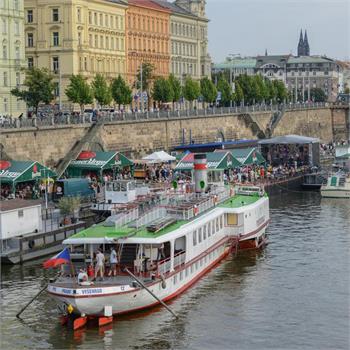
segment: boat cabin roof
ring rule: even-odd
[[[103,223],[95,225],[76,234],[65,240],[63,244],[99,244],[103,243],[107,244],[112,243],[124,243],[126,239],[131,243],[150,244],[154,243],[155,244],[161,243],[165,238],[164,236],[174,232],[183,226],[191,222],[203,219],[201,214],[188,220],[169,220],[169,218],[159,219],[137,228],[129,224],[119,227],[112,225],[107,225]],[[242,212],[244,207],[256,203],[261,197],[258,195],[235,195],[211,209],[220,208],[238,209],[237,213]],[[208,216],[210,211],[203,214]],[[167,240],[174,237],[166,237]]]

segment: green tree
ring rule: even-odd
[[[34,68],[26,70],[26,77],[24,83],[25,89],[21,90],[18,88],[11,90],[11,94],[26,102],[27,106],[35,109],[35,114],[37,115],[39,103],[43,103],[48,104],[54,99],[54,91],[55,85],[52,81],[53,77],[47,69]]]
[[[174,76],[174,74],[170,74],[169,79],[168,79],[172,89],[173,93],[173,107],[174,109],[174,104],[180,100],[182,91],[181,83],[179,79]]]
[[[155,81],[153,87],[152,95],[153,99],[159,103],[165,103],[172,102],[173,100],[173,92],[172,87],[169,81],[169,80],[166,79],[162,77],[155,79]]]
[[[183,94],[186,100],[190,101],[191,105],[191,108],[193,108],[193,101],[197,99],[200,95],[200,86],[198,82],[194,80],[190,77],[186,77],[185,84],[183,88]]]
[[[113,79],[113,80],[110,87],[112,97],[114,100],[119,106],[119,111],[121,106],[122,105],[127,105],[131,104],[132,100],[132,91],[126,83],[124,79],[119,75],[116,79]]]
[[[142,63],[139,69],[138,70],[135,83],[135,86],[137,89],[141,89],[141,82],[142,84],[142,91],[146,91],[148,99],[148,108],[149,110],[152,84],[154,80],[154,75],[155,67],[152,63],[146,62],[147,63]]]
[[[217,96],[217,90],[214,84],[208,77],[205,77],[201,79],[200,84],[201,94],[203,97],[204,102],[211,103],[212,103],[216,100]]]
[[[344,90],[345,95],[346,94],[350,94],[350,87],[346,87]]]
[[[326,102],[327,98],[327,96],[324,91],[323,89],[319,88],[311,88],[310,91],[310,96],[312,101],[317,102]],[[305,96],[307,96],[307,90],[305,93]]]
[[[225,106],[229,104],[232,99],[232,89],[230,85],[227,80],[222,77],[218,80],[217,89],[220,93],[221,91],[221,105]]]
[[[256,81],[259,88],[259,95],[256,99],[257,102],[267,101],[265,100],[268,99],[268,91],[264,78],[259,74],[257,75],[256,76]]]
[[[233,97],[235,102],[238,104],[239,104],[244,100],[244,96],[243,91],[238,81],[236,81],[235,84],[235,92]]]
[[[288,92],[286,87],[282,80],[275,80],[271,83],[274,85],[276,92],[276,98],[277,102],[281,103],[286,100],[287,100],[288,96]]]
[[[97,74],[92,82],[93,95],[96,100],[101,107],[110,104],[112,100],[112,97],[110,89],[106,80],[104,76],[100,74]]]
[[[268,79],[265,79],[265,83],[267,88],[268,95],[267,93],[268,99],[268,100],[274,102],[276,100],[277,94],[276,88],[274,84]]]
[[[92,90],[90,86],[82,75],[72,75],[70,78],[70,83],[66,89],[65,92],[68,98],[71,102],[79,104],[81,111],[82,116],[84,112],[84,105],[93,103],[93,95]]]

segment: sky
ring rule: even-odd
[[[267,49],[268,54],[296,54],[301,27],[307,31],[310,47],[311,55],[322,55],[343,60],[350,60],[350,0],[207,0],[206,15],[210,19],[209,28],[209,51],[214,62],[221,62],[230,54],[238,54],[245,56],[263,55]]]

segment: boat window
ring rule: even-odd
[[[175,274],[173,278],[173,280],[174,286],[177,282],[177,274]]]
[[[200,259],[200,266],[204,265],[203,264],[203,259],[204,258]]]
[[[193,263],[190,268],[191,275],[193,273],[194,265],[193,267]]]
[[[220,218],[220,229],[224,228],[223,227],[223,215],[221,215]]]
[[[199,228],[198,231],[198,243],[201,243],[202,241],[202,228]]]
[[[120,184],[120,187],[122,192],[126,192],[127,190],[127,183],[124,182]]]
[[[196,246],[197,242],[197,233],[196,229],[193,233],[193,246]]]
[[[114,182],[113,185],[113,190],[117,192],[120,192],[121,188],[120,190],[120,183],[118,182]]]
[[[207,225],[204,225],[203,228],[203,240],[206,240],[207,234]]]
[[[213,236],[216,232],[215,227],[215,221],[213,221],[211,222],[212,230],[212,231]]]
[[[183,271],[180,271],[180,275],[179,280],[181,281],[183,278]]]
[[[227,214],[227,225],[229,226],[233,226],[237,225],[238,221],[238,215],[236,214]]]
[[[196,261],[195,266],[196,271],[198,268],[198,261]]]
[[[216,231],[219,231],[219,218],[216,218]]]
[[[207,225],[208,229],[208,237],[212,236],[211,235],[211,224],[210,221]]]
[[[107,183],[107,191],[113,191],[113,183]]]
[[[185,271],[185,276],[188,277],[189,270],[188,266]]]

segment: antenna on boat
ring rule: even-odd
[[[166,304],[151,291],[146,285],[131,272],[126,268],[124,268],[124,271],[130,275],[133,278],[150,294],[166,308],[175,318],[179,318],[178,317]]]

